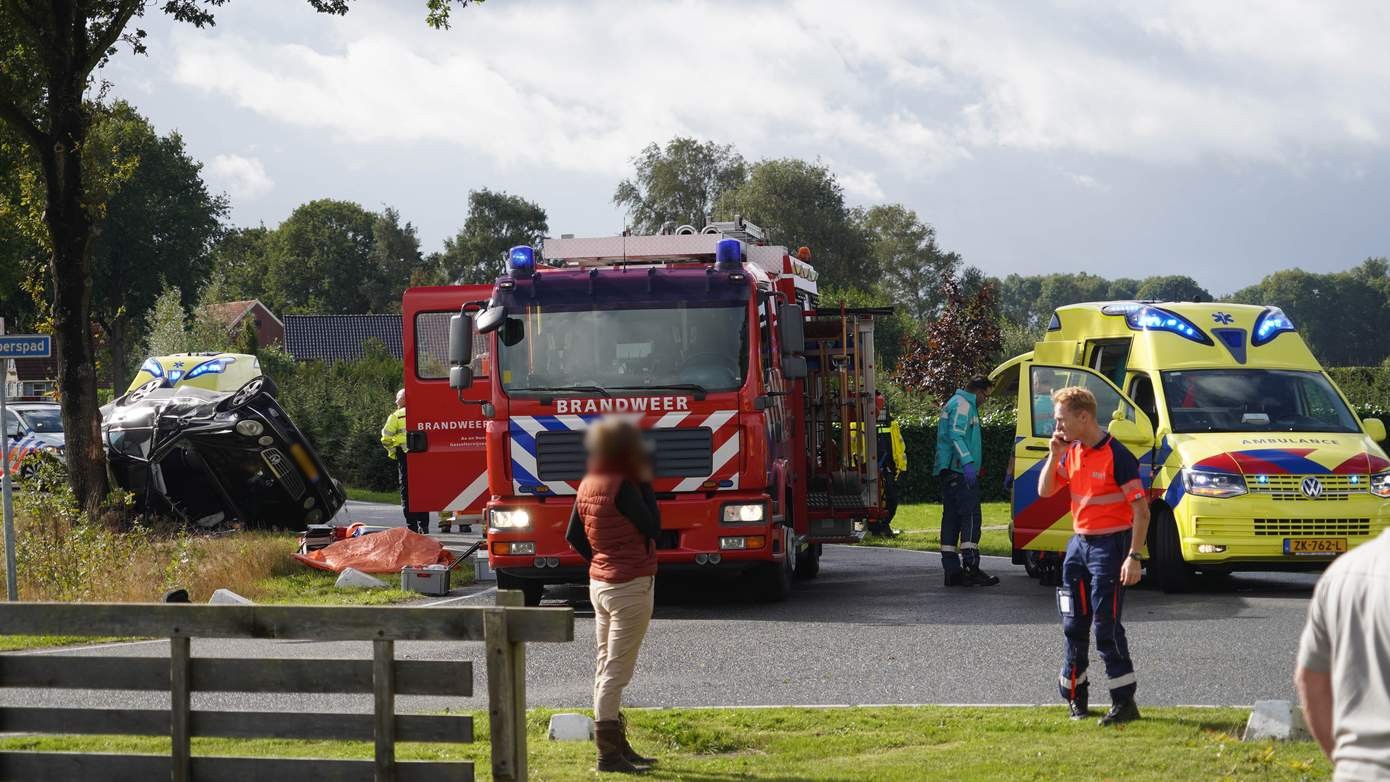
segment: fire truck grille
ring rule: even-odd
[[[700,477],[712,474],[712,430],[706,427],[695,428],[647,430],[644,434],[653,448],[654,472],[657,477]],[[573,481],[584,477],[586,456],[583,445],[583,431],[539,432],[536,439],[538,478],[543,481]]]

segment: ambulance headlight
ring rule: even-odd
[[[1375,496],[1383,498],[1390,498],[1390,472],[1385,472],[1371,476],[1370,487],[1370,492]]]
[[[517,529],[528,528],[530,524],[529,514],[525,509],[502,510],[495,509],[490,511],[490,523],[493,529]]]
[[[728,524],[739,524],[762,523],[766,517],[766,507],[764,503],[750,503],[746,504],[732,504],[723,506],[721,521]]]
[[[1227,498],[1247,494],[1247,489],[1243,476],[1235,474],[1184,469],[1182,475],[1185,491],[1196,496],[1219,498]]]

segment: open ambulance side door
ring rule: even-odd
[[[449,321],[465,304],[488,299],[493,289],[490,285],[415,287],[405,291],[403,302],[403,344],[406,399],[407,450],[410,510],[421,512],[460,511],[467,517],[479,516],[488,498],[485,432],[482,403],[490,401],[491,389],[487,335],[476,335],[473,354],[474,383],[461,394],[449,387]]]
[[[1054,428],[1051,397],[1052,391],[1069,386],[1085,387],[1095,395],[1101,425],[1141,460],[1154,448],[1154,429],[1149,417],[1127,396],[1107,378],[1088,368],[1079,366],[1040,364],[1028,361],[1021,363],[1014,456],[1014,481],[1011,531],[1014,549],[1050,551],[1063,551],[1072,533],[1069,492],[1065,488],[1048,498],[1038,496],[1038,476],[1047,455]]]

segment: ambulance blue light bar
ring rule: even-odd
[[[743,257],[743,247],[742,242],[736,239],[728,238],[717,241],[715,249],[715,267],[722,271],[738,271],[742,269]]]
[[[1268,307],[1257,317],[1251,337],[1251,344],[1257,347],[1266,344],[1282,333],[1296,331],[1293,323],[1279,307]]]
[[[227,365],[234,362],[236,358],[230,357],[224,357],[211,360],[198,365],[184,376],[185,381],[209,374],[219,374],[224,373]]]
[[[1172,333],[1197,343],[1211,346],[1215,344],[1208,335],[1183,316],[1161,308],[1149,306],[1143,306],[1135,309],[1125,315],[1127,325],[1134,331],[1159,331]]]
[[[508,267],[512,277],[528,277],[534,274],[536,268],[535,251],[533,247],[523,245],[511,248],[508,255]]]

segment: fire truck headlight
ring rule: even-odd
[[[528,528],[530,524],[529,514],[525,509],[503,510],[494,509],[490,513],[490,524],[495,529],[517,529]]]
[[[720,537],[720,549],[724,551],[761,549],[765,545],[766,540],[765,536],[739,536],[735,537]]]
[[[1235,474],[1183,469],[1182,476],[1186,492],[1197,496],[1219,498],[1227,498],[1247,494],[1247,488],[1243,476]]]
[[[1390,471],[1371,476],[1370,487],[1370,492],[1377,497],[1386,498],[1390,498]]]
[[[721,519],[723,523],[733,524],[760,523],[766,518],[766,503],[748,503],[746,504],[732,504],[723,506]]]

